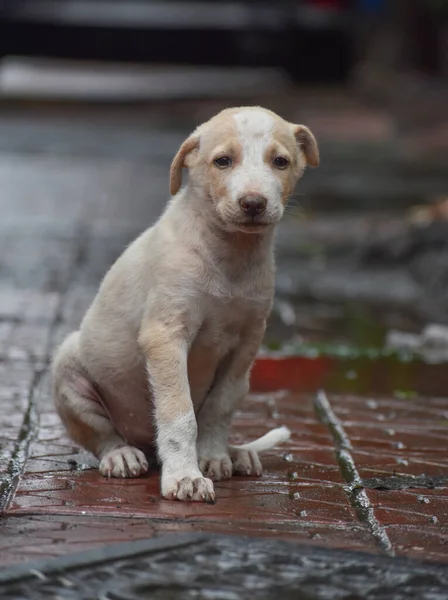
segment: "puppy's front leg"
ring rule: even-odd
[[[263,337],[265,329],[265,321],[261,320],[251,324],[243,334],[240,346],[234,350],[227,363],[222,367],[222,371],[198,414],[198,444],[199,466],[204,474],[214,480],[227,479],[231,477],[233,472],[245,475],[262,475],[261,463],[256,452],[240,449],[233,449],[229,453],[228,440],[230,426],[233,415],[239,403],[246,396],[249,391],[250,370]]]
[[[170,499],[213,502],[215,497],[212,481],[203,477],[198,466],[196,443],[197,437],[197,425],[190,393],[187,366],[188,343],[175,327],[169,327],[163,324],[151,322],[146,324],[140,335],[140,343],[146,356],[149,384],[152,388],[157,430],[157,444],[159,457],[162,465],[161,492],[164,497]]]

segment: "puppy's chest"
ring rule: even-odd
[[[190,386],[194,405],[200,405],[211,386],[221,365],[236,349],[244,345],[251,336],[251,329],[260,328],[269,310],[270,304],[269,300],[248,301],[239,299],[225,300],[209,297],[206,304],[204,318],[202,325],[191,347],[188,358],[188,367]]]
[[[208,297],[204,320],[196,340],[196,346],[207,350],[211,355],[221,358],[244,341],[244,336],[248,335],[252,327],[259,327],[261,322],[266,318],[270,307],[270,299],[250,299],[239,297],[224,299],[216,297]]]

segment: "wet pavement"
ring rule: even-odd
[[[29,568],[17,567],[0,574],[0,585],[5,598],[27,598],[46,599],[50,597],[71,600],[89,600],[93,597],[110,600],[135,600],[139,598],[216,598],[220,600],[232,600],[257,598],[266,599],[283,598],[287,600],[331,600],[335,598],[355,600],[382,600],[387,597],[402,600],[446,600],[448,580],[446,569],[442,565],[423,564],[412,561],[372,556],[358,552],[334,551],[271,540],[244,539],[232,537],[182,534],[174,537],[119,544],[46,562],[33,562]]]
[[[349,278],[350,286],[340,285],[334,261],[341,247],[350,247],[368,231],[404,227],[397,211],[329,213],[323,197],[336,180],[328,171],[307,173],[303,188],[306,217],[299,221],[294,213],[285,223],[279,233],[278,303],[270,324],[266,346],[253,372],[252,392],[234,422],[234,441],[247,441],[282,423],[292,429],[291,443],[266,454],[262,479],[235,478],[218,484],[215,506],[166,502],[159,498],[157,471],[137,480],[105,480],[100,477],[91,459],[66,438],[52,405],[47,368],[54,348],[70,330],[76,328],[105,271],[130,240],[157,217],[166,202],[168,165],[177,146],[195,121],[201,120],[206,107],[173,107],[170,119],[161,108],[150,111],[53,111],[28,107],[20,112],[5,108],[0,113],[0,374],[0,508],[0,565],[11,565],[39,559],[50,559],[119,542],[198,532],[269,538],[265,552],[281,539],[311,548],[358,550],[370,555],[397,556],[440,563],[448,563],[448,385],[446,364],[430,365],[406,355],[381,353],[385,330],[396,325],[414,332],[425,322],[424,312],[415,312],[415,302],[427,292],[405,269],[379,271]],[[351,141],[339,140],[346,123],[341,116],[340,125],[323,143],[327,163],[352,151]],[[366,127],[364,145],[387,137],[389,124],[374,114]],[[420,172],[422,189],[440,193],[446,180]],[[381,291],[380,298],[363,293],[363,280]],[[245,540],[247,547],[259,552],[263,542]],[[315,116],[315,128],[325,130],[326,119]],[[310,594],[303,598],[346,597]],[[319,214],[312,213],[314,191]]]
[[[197,532],[235,533],[292,540],[317,546],[356,549],[374,553],[409,556],[440,562],[448,562],[448,498],[446,449],[448,440],[446,405],[445,400],[401,400],[390,398],[374,400],[357,396],[330,396],[287,393],[256,394],[247,399],[244,409],[235,419],[233,439],[236,443],[250,439],[283,422],[294,432],[291,442],[265,456],[263,479],[238,478],[216,484],[217,505],[174,503],[160,499],[157,471],[137,480],[107,480],[100,477],[91,458],[77,449],[65,436],[51,405],[47,378],[43,378],[20,431],[11,430],[19,439],[14,443],[8,472],[4,474],[3,513],[0,560],[5,564],[41,557],[52,557],[113,542],[150,537],[164,533]],[[394,489],[397,478],[403,483],[405,489]],[[433,478],[421,481],[421,473]]]

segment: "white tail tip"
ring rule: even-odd
[[[247,450],[253,450],[257,452],[262,452],[271,449],[276,446],[289,440],[291,436],[290,430],[286,426],[282,426],[270,431],[258,439],[246,444],[239,446],[234,446],[234,448],[239,448]]]

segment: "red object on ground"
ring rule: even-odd
[[[258,392],[271,392],[280,389],[286,389],[297,392],[303,391],[308,392],[321,388],[335,364],[334,360],[328,357],[310,358],[308,357],[262,357],[257,360],[252,371],[251,380],[251,390]]]

